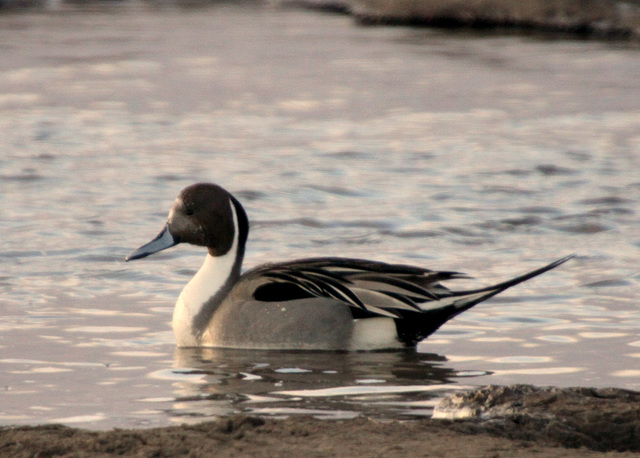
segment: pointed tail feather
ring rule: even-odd
[[[551,263],[545,266],[498,284],[479,289],[462,291],[452,291],[450,296],[437,301],[429,302],[420,305],[424,311],[431,309],[439,309],[453,305],[455,309],[455,313],[448,318],[451,318],[481,302],[488,299],[513,286],[523,282],[548,271],[572,259],[576,255],[572,254]]]
[[[488,287],[474,290],[460,291],[448,291],[448,295],[436,301],[429,301],[418,304],[423,312],[412,316],[410,320],[405,319],[395,320],[399,339],[408,347],[413,347],[420,341],[439,329],[447,321],[477,304],[513,286],[550,270],[560,265],[574,257],[574,255],[570,255],[538,269],[498,284]]]
[[[564,257],[545,266],[498,284],[484,288],[475,290],[454,292],[454,294],[458,296],[482,292],[496,291],[496,294],[510,287],[525,281],[548,271],[553,269],[575,257],[575,253],[565,257]]]

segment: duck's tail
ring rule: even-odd
[[[450,296],[433,303],[426,303],[427,309],[430,309],[432,305],[439,307],[453,305],[457,311],[456,315],[465,311],[477,304],[492,297],[509,288],[539,275],[555,268],[573,258],[576,255],[572,254],[542,267],[498,284],[479,289],[462,291],[452,291]]]
[[[452,318],[469,309],[475,305],[488,299],[511,287],[544,273],[566,262],[576,256],[572,254],[555,261],[545,266],[503,282],[487,287],[479,289],[459,291],[450,291],[439,299],[418,304],[423,312],[413,315],[412,320],[396,320],[399,338],[408,346],[413,346],[418,342],[431,334]]]

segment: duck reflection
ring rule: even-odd
[[[266,351],[199,348],[178,348],[174,355],[174,368],[163,376],[174,381],[175,403],[167,413],[181,423],[190,418],[198,422],[213,417],[242,414],[281,416],[304,414],[328,418],[349,418],[360,414],[378,418],[403,418],[430,415],[439,398],[455,390],[467,388],[454,380],[457,372],[446,366],[446,357],[436,354],[407,352],[348,352]]]

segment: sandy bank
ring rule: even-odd
[[[444,400],[438,411],[442,415],[465,411],[473,417],[460,420],[427,419],[403,422],[381,422],[363,418],[341,421],[319,420],[307,417],[294,417],[278,420],[239,416],[196,425],[140,430],[87,431],[56,425],[29,427],[5,427],[0,430],[0,449],[2,456],[86,456],[115,455],[138,456],[311,456],[381,456],[390,457],[423,456],[548,456],[552,457],[605,456],[636,456],[640,449],[640,393],[616,389],[560,388],[536,388],[529,386],[518,385],[509,387],[486,387]]]

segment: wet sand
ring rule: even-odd
[[[95,432],[54,425],[0,428],[0,450],[3,456],[92,456],[115,455],[138,456],[270,456],[376,456],[395,457],[418,456],[545,456],[553,457],[604,456],[636,456],[640,449],[640,393],[620,389],[558,388],[538,388],[527,385],[515,385],[508,387],[486,387],[445,399],[435,413],[442,416],[466,413],[470,417],[460,420],[430,419],[402,422],[377,421],[362,417],[340,421],[319,420],[309,417],[292,417],[280,420],[246,416],[236,416],[195,425],[136,430],[117,429],[103,432]]]

